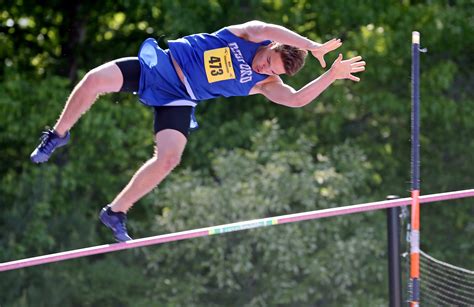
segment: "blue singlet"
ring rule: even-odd
[[[251,69],[251,65],[256,52],[259,47],[270,44],[270,40],[259,43],[251,42],[238,37],[225,28],[222,29],[212,34],[197,34],[183,37],[181,39],[169,41],[169,47],[172,54],[183,71],[189,85],[188,92],[194,99],[201,100],[214,98],[222,96],[226,97],[235,96],[247,96],[254,85],[268,77],[267,75],[259,74]]]
[[[259,47],[268,45],[271,41],[265,41],[258,43],[251,42],[240,38],[231,33],[228,29],[224,28],[212,34],[203,33],[191,35],[175,40],[169,41],[169,50],[162,50],[154,39],[149,38],[142,43],[138,56],[140,61],[141,67],[140,85],[138,94],[142,103],[151,106],[186,105],[195,107],[199,101],[218,97],[243,96],[248,95],[252,87],[269,76],[254,72],[251,67],[253,59]],[[171,62],[170,52],[180,67],[185,77],[184,84],[179,78]],[[196,128],[197,124],[193,115],[190,128]]]

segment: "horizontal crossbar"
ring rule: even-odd
[[[34,257],[8,262],[0,263],[0,271],[5,271],[12,270],[70,259],[134,248],[152,245],[162,244],[168,242],[183,240],[214,235],[243,230],[303,221],[350,214],[376,210],[407,205],[411,205],[411,198],[400,198],[400,199],[381,201],[326,209],[278,216],[258,219],[203,228],[173,233],[155,236],[132,240],[126,242],[102,245]],[[474,189],[465,190],[443,193],[420,196],[420,203],[426,203],[470,197],[474,197]]]

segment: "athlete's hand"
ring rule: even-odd
[[[353,73],[357,73],[365,70],[365,61],[362,61],[362,56],[357,56],[347,60],[343,60],[342,54],[339,54],[338,58],[335,60],[330,69],[330,73],[332,74],[335,79],[349,79],[356,82],[360,82],[360,78],[354,76]]]
[[[335,39],[335,38],[325,43],[314,48],[309,50],[312,54],[320,63],[323,68],[327,67],[326,66],[326,63],[324,59],[324,55],[338,48],[342,45],[342,43],[340,39]]]

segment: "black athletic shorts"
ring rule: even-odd
[[[170,129],[176,130],[182,133],[186,137],[188,137],[192,110],[192,106],[161,106],[157,107],[154,107],[154,130],[155,134],[161,130]],[[134,93],[138,92],[139,88],[140,74],[141,70],[138,58],[134,57],[128,57],[114,61],[121,71],[123,76],[123,83],[120,92],[129,92]]]

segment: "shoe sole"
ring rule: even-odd
[[[107,213],[104,211],[106,210],[102,209],[99,215],[99,218],[102,223],[103,224],[113,232],[113,236],[115,240],[115,241],[120,242],[118,243],[129,241],[133,239],[130,236],[129,238],[131,239],[124,240],[120,240],[116,237],[114,228],[108,223],[103,219],[103,215]]]
[[[54,147],[49,155],[43,153],[43,157],[42,157],[38,159],[38,153],[42,153],[37,147],[30,156],[30,160],[35,163],[38,164],[47,162],[50,158],[56,149],[63,147],[67,145],[69,141],[69,138],[65,143],[58,145]],[[37,151],[38,152],[35,156],[34,153]]]

